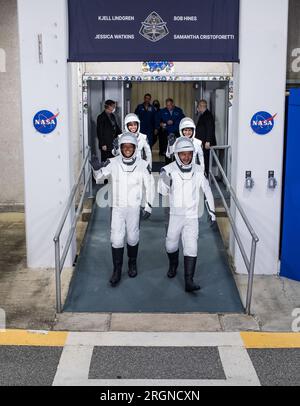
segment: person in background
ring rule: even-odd
[[[161,129],[154,128],[153,139],[153,147],[156,143],[158,139],[159,141],[159,155],[163,155],[161,153]],[[157,100],[153,100],[153,105],[152,103],[154,110],[155,117],[154,115],[155,120],[155,124],[157,123],[158,117],[160,113],[160,104],[159,100],[155,99]]]
[[[135,113],[138,116],[140,120],[140,129],[141,133],[143,133],[147,135],[148,142],[151,148],[154,144],[153,141],[153,137],[155,126],[155,110],[151,102],[152,97],[151,94],[147,93],[144,97],[144,103],[137,106]]]
[[[162,139],[163,144],[162,148],[163,150],[162,152],[164,156],[166,153],[168,142],[168,138],[170,134],[174,134],[177,137],[179,134],[179,123],[185,116],[181,108],[175,106],[174,100],[171,97],[166,100],[166,107],[160,110],[160,113],[157,118],[156,125],[156,129],[162,128],[163,132]]]
[[[207,108],[207,100],[200,100],[198,104],[198,108],[197,109],[199,114],[199,118],[196,127],[196,138],[202,141],[203,151],[204,155],[205,169],[206,176],[208,176],[209,172],[210,148],[211,147],[216,145],[215,129],[215,125],[214,118],[211,112]]]
[[[193,157],[193,163],[198,163],[202,168],[204,172],[205,169],[203,151],[202,146],[202,142],[195,138],[196,128],[194,121],[190,117],[186,117],[181,120],[179,127],[179,131],[180,137],[186,137],[192,140],[195,150]],[[176,140],[175,136],[172,133],[169,137],[168,146],[166,154],[167,158],[173,160],[174,156],[174,147]]]
[[[108,159],[113,157],[112,151],[113,149],[113,141],[118,135],[122,133],[122,132],[117,123],[116,118],[114,114],[116,107],[116,102],[112,100],[106,100],[105,103],[105,110],[98,116],[97,121],[97,137],[99,142],[99,146],[101,153],[101,161],[104,162]]]
[[[133,113],[131,113],[125,116],[124,123],[124,130],[126,134],[128,132],[133,134],[137,139],[138,144],[137,149],[137,157],[143,159],[144,157],[152,169],[152,154],[151,149],[148,143],[148,140],[146,135],[140,132],[140,121],[137,115]],[[113,156],[117,156],[120,152],[119,145],[119,139],[121,138],[122,134],[118,138],[114,139],[112,152]]]

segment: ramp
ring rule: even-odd
[[[122,282],[115,288],[110,287],[109,280],[112,270],[112,264],[110,242],[110,209],[99,208],[95,203],[87,231],[76,267],[64,308],[64,312],[84,312],[153,313],[157,312],[170,313],[185,313],[200,312],[223,313],[242,313],[244,310],[229,266],[226,252],[220,234],[211,230],[205,216],[200,221],[200,232],[198,258],[195,281],[200,283],[202,289],[190,295],[184,291],[183,259],[181,251],[179,268],[177,277],[171,280],[166,275],[168,268],[168,261],[165,251],[166,217],[164,208],[153,208],[153,214],[150,220],[142,222],[141,229],[140,248],[138,262],[138,276],[134,279],[129,278],[127,274],[127,255],[125,250]]]

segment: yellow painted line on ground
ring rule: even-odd
[[[248,332],[242,332],[241,337],[243,341],[246,348],[249,349],[260,349],[293,348],[300,348],[300,333],[268,333],[252,332],[254,333]]]
[[[65,345],[68,334],[67,332],[47,332],[35,331],[13,330],[0,331],[0,346],[30,346],[53,347],[62,347]]]

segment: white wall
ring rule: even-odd
[[[24,201],[24,182],[23,159],[22,142],[21,119],[21,104],[20,95],[21,91],[20,80],[19,53],[18,23],[17,20],[17,0],[0,0],[0,102],[0,142],[1,146],[0,151],[0,206],[6,208],[11,206],[16,208],[17,205],[23,205]]]
[[[81,129],[71,109],[78,101],[78,95],[67,87],[70,76],[76,77],[76,66],[67,68],[67,25],[66,0],[53,0],[50,8],[47,0],[18,0],[19,26],[21,44],[22,108],[26,195],[26,222],[28,265],[32,267],[42,267],[53,266],[54,260],[52,239],[61,213],[73,183],[72,168],[73,155],[72,146],[79,147],[75,133],[70,130],[72,122],[74,128]],[[233,116],[233,126],[236,130],[231,134],[235,151],[233,155],[233,178],[238,197],[242,204],[261,240],[258,249],[256,273],[268,274],[277,273],[281,203],[284,105],[286,61],[288,0],[241,0],[240,41],[240,52],[241,64],[235,66],[235,95]],[[32,125],[32,118],[37,111],[45,108],[60,112],[58,128],[50,136],[44,137],[36,132]],[[273,114],[278,113],[274,129],[270,135],[262,137],[253,134],[250,125],[250,119],[258,110],[266,110]],[[124,64],[86,64],[85,72],[103,73],[126,73]],[[187,72],[184,66],[177,68],[178,72],[182,69],[187,73],[203,74],[214,69],[220,73],[219,68],[209,65],[202,66],[195,64]],[[267,189],[267,170],[274,170],[280,184],[274,192]],[[250,192],[244,190],[245,170],[252,170],[255,181],[255,188]],[[37,36],[40,32],[44,36],[44,65],[38,63]],[[249,251],[250,240],[239,218],[237,218],[238,226]],[[246,272],[241,257],[236,251],[235,259],[238,272]],[[140,64],[130,64],[130,70],[134,68],[139,72]],[[226,65],[227,71],[231,71],[231,66]],[[40,11],[47,10],[47,14]]]
[[[46,0],[18,0],[22,95],[22,114],[25,179],[26,231],[27,243],[27,258],[28,266],[33,268],[54,266],[54,249],[53,238],[73,183],[72,168],[72,147],[70,127],[71,117],[71,101],[69,85],[70,71],[67,64],[68,48],[67,15],[67,1],[55,0],[50,3]],[[34,115],[39,111],[44,109],[49,110],[55,114],[59,111],[58,125],[55,131],[45,137],[36,131],[32,123]],[[43,35],[43,64],[39,63],[38,52],[38,33]],[[68,218],[63,237],[61,248],[63,248],[66,233],[71,224]],[[71,265],[74,254],[74,246],[72,246],[71,254],[65,266]]]
[[[278,268],[281,210],[282,175],[283,155],[285,92],[287,41],[288,7],[288,0],[241,0],[240,17],[240,64],[235,66],[234,74],[235,88],[235,94],[233,118],[235,131],[231,134],[233,141],[233,180],[237,195],[243,207],[260,239],[258,246],[256,265],[256,273],[261,274],[277,274]],[[277,114],[273,131],[266,136],[261,136],[254,134],[250,126],[250,120],[257,111],[267,111],[273,115]],[[250,253],[250,237],[239,216],[236,215],[238,228],[249,253]],[[267,188],[268,170],[275,170],[275,176],[278,181],[278,188],[273,192]],[[251,170],[255,183],[254,189],[249,191],[244,188],[246,170]],[[247,272],[238,250],[235,246],[235,260],[237,271],[241,273]]]
[[[82,144],[83,146],[82,137],[83,137],[82,133],[80,116],[79,112],[80,104],[82,97],[82,89],[79,85],[79,67],[80,65],[76,63],[71,63],[73,64],[69,64],[70,80],[71,84],[70,93],[70,100],[69,98],[71,113],[71,130],[70,134],[72,145],[72,157],[74,177],[76,179],[80,170],[82,163]]]
[[[1,175],[0,200],[0,209],[23,209],[24,203],[24,172],[22,138],[21,105],[21,96],[18,21],[17,10],[17,0],[0,0],[0,108],[1,115],[0,138],[2,147],[0,151],[0,171]],[[81,164],[80,118],[78,112],[79,99],[78,90],[78,63],[70,64],[72,80],[71,99],[72,121],[71,125],[74,175],[76,177]],[[186,63],[176,63],[175,73],[205,74],[231,76],[232,72],[232,64],[193,63],[188,65],[188,70]],[[106,73],[121,73],[142,74],[141,63],[90,63],[81,65],[86,66],[85,72]]]

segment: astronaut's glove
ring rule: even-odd
[[[116,138],[114,138],[113,141],[113,148],[115,152],[117,152],[119,148],[119,141],[118,137]]]
[[[94,171],[98,171],[103,167],[103,163],[100,162],[99,158],[95,155],[94,154],[91,158],[91,160],[89,160],[90,164]]]
[[[150,205],[148,204],[146,204],[145,208],[142,208],[141,211],[141,216],[142,220],[146,220],[149,219],[152,213],[152,209]]]
[[[174,133],[170,133],[168,136],[168,140],[169,146],[173,146],[176,140],[176,135]]]
[[[210,219],[210,229],[214,232],[218,231],[218,227],[216,219],[212,219],[212,216]]]
[[[172,182],[171,178],[167,173],[164,168],[162,168],[160,173],[160,177],[162,181],[167,187],[171,187]]]

